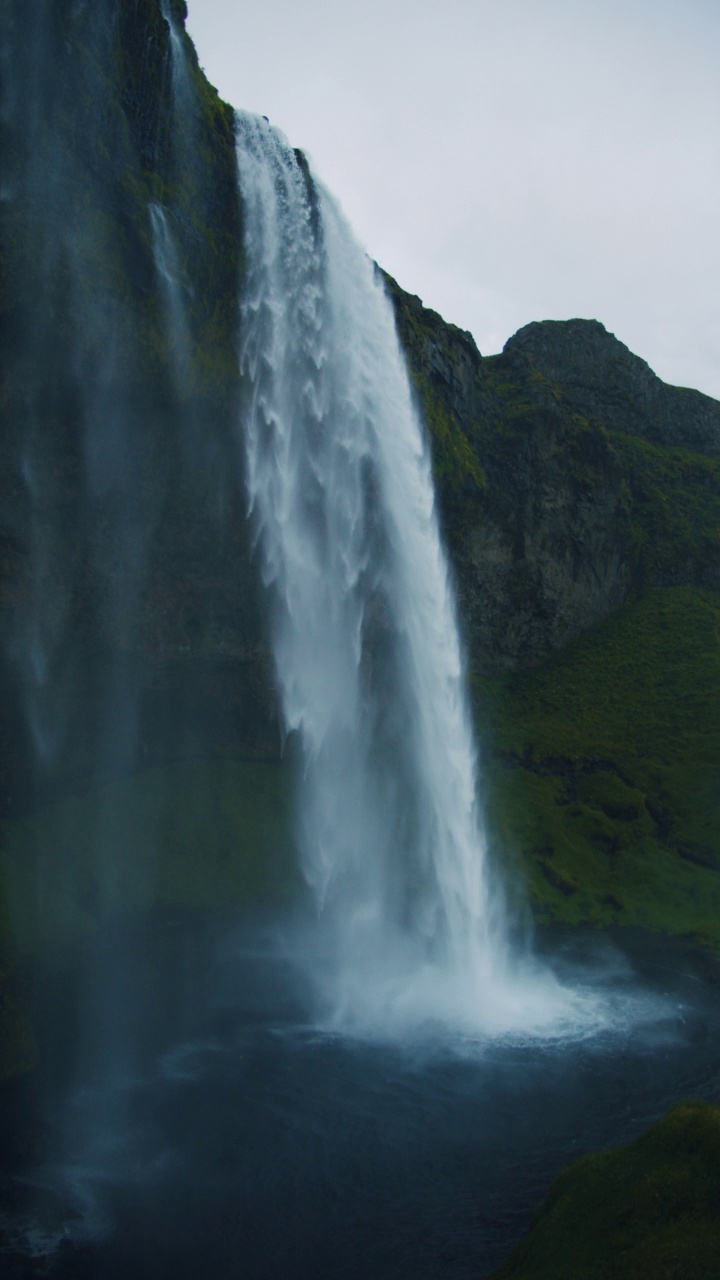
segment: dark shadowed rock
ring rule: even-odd
[[[482,358],[469,335],[448,324],[388,279],[400,333],[429,428],[446,536],[456,573],[460,612],[474,669],[495,670],[534,665],[610,615],[630,594],[657,585],[720,586],[720,560],[715,523],[720,514],[720,405],[708,397],[667,386],[596,321],[545,322],[528,325],[507,343],[502,355]]]
[[[720,454],[720,404],[710,397],[694,390],[665,385],[653,372],[644,360],[635,355],[597,320],[572,319],[567,321],[534,322],[523,327],[505,344],[505,354],[522,354],[545,377],[561,386],[567,403],[576,411],[603,424],[609,430],[638,435],[659,444],[715,455]]]

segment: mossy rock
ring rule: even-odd
[[[530,1232],[489,1280],[641,1280],[716,1280],[720,1266],[720,1107],[702,1101],[682,1101],[662,1120],[625,1148],[584,1157],[560,1175],[534,1219]]]
[[[720,459],[693,453],[681,447],[662,447],[637,437],[616,433],[610,437],[627,479],[625,495],[636,569],[647,580],[702,574],[705,566],[717,565],[720,548]]]

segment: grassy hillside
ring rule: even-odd
[[[533,671],[475,680],[478,715],[485,743],[490,825],[500,857],[520,854],[527,871],[534,908],[540,920],[630,925],[689,935],[720,950],[720,599],[709,591],[680,586],[652,591]]]
[[[668,1116],[627,1147],[583,1158],[560,1175],[536,1217],[530,1232],[490,1280],[668,1280],[715,1280],[720,1272],[720,1220],[717,1209],[720,1192],[720,1107],[692,1100],[675,1106]]]

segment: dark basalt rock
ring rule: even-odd
[[[170,34],[158,0],[68,6],[49,0],[32,24],[16,0],[1,0],[0,23],[12,73],[7,76],[3,136],[9,197],[0,208],[0,353],[3,357],[0,402],[0,581],[3,730],[0,813],[17,815],[89,780],[106,766],[121,773],[159,760],[226,750],[277,756],[280,747],[272,670],[246,516],[238,432],[238,286],[242,255],[232,111],[206,82],[189,39],[185,49],[194,113],[183,145],[174,131]],[[163,284],[153,251],[152,207],[161,208],[173,234],[186,311],[188,349],[182,386],[169,345]],[[42,679],[57,700],[49,719],[65,721],[63,751],[44,777],[28,722],[34,677],[26,651],[40,636],[53,668]],[[111,764],[99,747],[109,709],[107,695],[119,668],[139,725]],[[184,21],[185,5],[175,0],[173,13]]]
[[[576,411],[602,424],[606,429],[639,436],[664,446],[679,447],[713,456],[720,455],[720,405],[712,398],[694,390],[665,385],[648,366],[596,320],[571,319],[567,321],[534,322],[523,327],[505,344],[504,353],[524,355],[536,370],[551,381],[562,386],[565,401]]]
[[[720,799],[716,782],[720,743],[720,664],[716,639],[720,584],[720,406],[706,396],[666,386],[596,321],[542,322],[523,328],[498,356],[482,358],[471,339],[388,281],[400,333],[429,430],[442,520],[455,576],[483,751],[484,791],[494,855],[506,867],[519,857],[537,918],[656,928],[718,948]]]
[[[429,427],[446,536],[456,574],[460,611],[473,670],[493,671],[535,665],[612,614],[628,596],[653,586],[691,585],[720,589],[720,559],[713,527],[720,514],[720,404],[701,393],[668,387],[596,321],[541,322],[526,326],[507,343],[501,355],[482,358],[469,335],[448,324],[388,279],[401,337]]]

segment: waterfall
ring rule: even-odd
[[[194,94],[188,65],[182,28],[173,13],[169,0],[160,0],[160,11],[169,28],[171,63],[171,79],[174,104],[176,115],[186,119],[194,114],[195,107]],[[183,134],[181,129],[181,142],[183,139]]]
[[[263,120],[241,113],[237,118],[239,175],[244,206],[247,273],[242,302],[241,373],[245,395],[243,420],[249,504],[271,606],[274,652],[286,733],[299,741],[303,769],[298,791],[298,826],[302,859],[325,949],[315,968],[333,1017],[346,1025],[441,1019],[492,1029],[538,1018],[538,985],[514,972],[502,890],[490,870],[477,790],[477,766],[451,580],[439,533],[428,450],[380,273],[356,243],[336,203],[310,173],[305,159]]]
[[[184,292],[186,287],[175,241],[172,232],[167,212],[158,203],[150,202],[149,207],[153,250],[162,300],[164,304],[169,355],[172,361],[176,389],[181,392],[187,388],[192,351],[191,337],[186,312]]]
[[[151,201],[148,207],[152,236],[153,253],[165,315],[167,339],[176,388],[179,392],[187,390],[190,363],[192,358],[192,344],[186,308],[186,293],[188,288],[168,210],[156,201]],[[168,52],[169,60],[173,126],[170,136],[173,168],[193,168],[196,105],[182,33],[168,0],[160,0],[160,10],[169,30]]]

